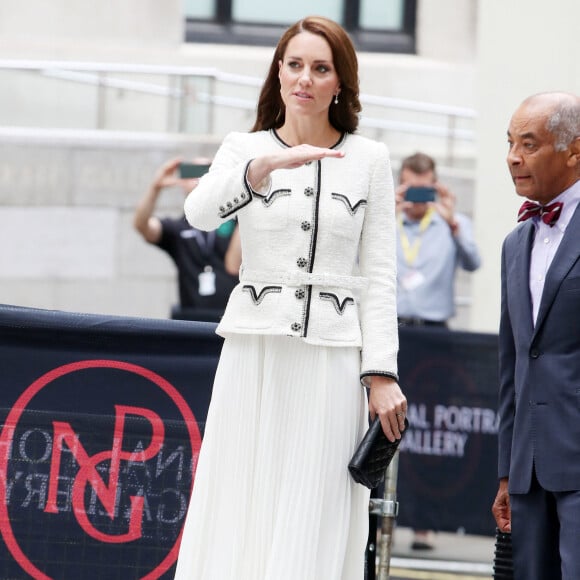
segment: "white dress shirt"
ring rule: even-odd
[[[530,288],[534,326],[537,319],[546,276],[563,236],[580,200],[580,180],[556,197],[551,203],[560,202],[564,203],[559,219],[553,227],[546,224],[537,216],[533,218],[535,229],[535,236],[531,254],[530,273]]]

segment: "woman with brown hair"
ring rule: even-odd
[[[397,383],[396,260],[394,193],[388,152],[384,144],[355,135],[360,109],[356,52],[346,32],[337,23],[322,17],[307,17],[289,28],[278,43],[259,101],[256,122],[251,133],[231,133],[225,138],[208,172],[185,202],[186,217],[195,227],[213,230],[224,220],[237,216],[242,248],[240,283],[233,291],[217,331],[225,339],[216,375],[192,497],[182,539],[176,578],[183,580],[362,580],[368,523],[368,490],[351,479],[346,465],[368,426],[368,412],[379,415],[385,433],[390,440],[401,437],[407,402]]]

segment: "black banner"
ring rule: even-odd
[[[398,498],[401,506],[397,524],[416,528],[449,531],[462,530],[471,534],[493,535],[496,527],[490,510],[497,489],[497,335],[453,332],[435,327],[404,328],[400,329],[399,371],[402,385],[409,402],[408,418],[411,426],[400,447],[398,485]]]
[[[1,578],[145,579],[172,578],[181,533],[191,489],[193,469],[198,453],[221,341],[214,333],[215,324],[99,316],[7,307],[0,307],[0,364],[2,432],[0,438],[0,571]]]
[[[211,387],[221,345],[213,323],[126,318],[0,306],[0,536],[0,580],[35,579],[115,580],[172,578],[211,392]],[[399,465],[400,524],[420,528],[456,530],[493,535],[494,526],[488,509],[496,486],[496,337],[427,329],[402,329],[399,373],[409,401],[409,419],[412,426],[402,446]]]

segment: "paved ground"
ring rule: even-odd
[[[429,551],[416,551],[410,549],[412,534],[411,530],[407,528],[396,528],[394,535],[394,540],[391,548],[390,575],[391,580],[415,579],[430,580],[489,580],[493,578],[493,559],[495,543],[495,538],[491,537],[439,532],[433,536],[434,544],[434,549]]]

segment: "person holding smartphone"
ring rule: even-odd
[[[471,272],[479,268],[481,260],[478,249],[473,237],[471,220],[466,216],[455,211],[456,199],[453,193],[437,179],[435,160],[424,153],[416,153],[402,161],[396,197],[398,229],[398,269],[397,310],[400,324],[445,326],[455,313],[454,300],[454,285],[456,270],[460,268]]]
[[[459,267],[472,272],[480,266],[479,251],[473,238],[471,222],[468,217],[455,211],[456,199],[453,193],[437,180],[435,160],[429,156],[420,152],[403,159],[396,193],[397,215],[397,310],[399,326],[416,326],[447,327],[448,320],[455,314],[454,299],[455,274]],[[414,530],[411,548],[415,550],[433,550],[432,533],[427,530]]]
[[[179,293],[179,305],[172,309],[172,317],[218,322],[225,308],[229,295],[238,281],[237,275],[241,259],[236,244],[231,242],[235,227],[235,221],[227,221],[218,229],[207,232],[193,228],[182,215],[178,217],[159,217],[153,214],[161,192],[170,187],[180,187],[185,195],[197,187],[200,177],[208,171],[212,159],[196,158],[187,163],[178,157],[167,161],[157,170],[148,190],[137,205],[134,216],[134,227],[148,243],[155,245],[167,253],[176,265]]]

